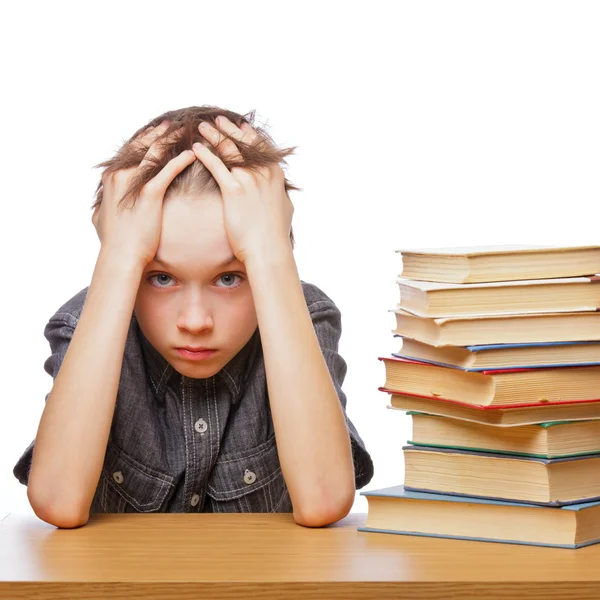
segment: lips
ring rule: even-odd
[[[194,351],[183,348],[177,348],[176,351],[182,358],[192,361],[200,361],[207,360],[213,357],[218,351],[213,349],[207,350],[198,350]]]
[[[210,351],[215,350],[212,348],[200,347],[194,348],[196,347],[179,347],[178,349],[186,350],[192,352]]]

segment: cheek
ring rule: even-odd
[[[143,325],[145,329],[159,329],[161,323],[168,317],[168,303],[156,301],[160,299],[142,291],[138,291],[134,308],[138,322]]]
[[[229,329],[235,329],[241,332],[247,333],[253,331],[257,325],[257,317],[251,293],[246,296],[241,297],[234,303],[227,307],[227,320]]]

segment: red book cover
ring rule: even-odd
[[[548,402],[529,403],[516,405],[503,405],[485,406],[467,403],[436,396],[429,396],[404,392],[400,392],[383,387],[379,387],[378,390],[386,393],[406,396],[411,396],[417,398],[422,398],[439,402],[454,404],[460,406],[481,410],[517,410],[523,408],[528,408],[552,405],[568,405],[588,403],[600,403],[600,398],[583,400],[571,400]]]

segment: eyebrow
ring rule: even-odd
[[[227,258],[215,265],[215,269],[221,269],[227,267],[235,262],[238,262],[238,258],[234,255],[227,256]],[[160,263],[164,267],[168,269],[174,268],[168,263],[163,260],[157,255],[153,259],[155,263]]]

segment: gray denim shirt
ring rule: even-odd
[[[280,465],[270,407],[261,341],[258,327],[251,339],[229,363],[213,376],[205,379],[194,379],[179,374],[150,343],[143,334],[133,312],[127,336],[114,414],[101,475],[91,506],[90,512],[292,512],[292,505]],[[314,328],[345,414],[346,397],[341,388],[348,368],[337,350],[341,332],[341,313],[332,300],[313,284],[302,282],[303,291]],[[44,335],[50,344],[51,355],[44,363],[45,372],[56,378],[82,311],[88,288],[86,287],[57,310],[45,327]],[[356,488],[361,488],[371,481],[374,470],[372,460],[354,425],[346,416],[353,454]],[[34,441],[26,449],[12,470],[15,476],[24,486],[28,484]]]

